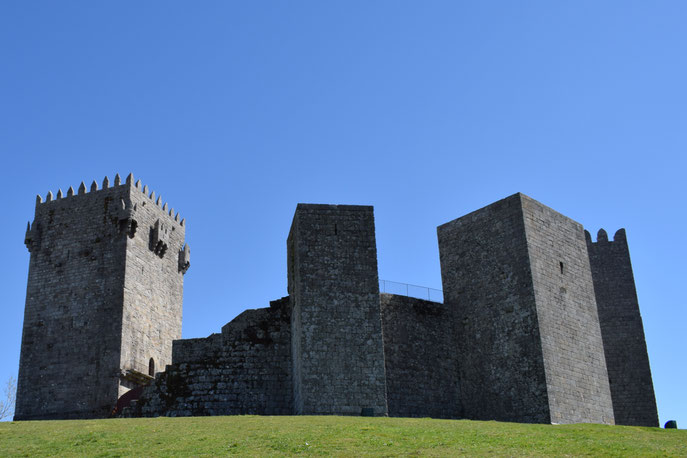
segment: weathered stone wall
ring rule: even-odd
[[[381,304],[387,391],[388,412],[390,416],[411,417],[460,418],[458,383],[458,368],[456,356],[453,326],[452,311],[444,304],[408,297],[389,294],[381,294]]]
[[[458,331],[461,397],[467,418],[556,423],[591,422],[613,424],[613,413],[591,273],[581,225],[524,195],[516,194],[438,228],[445,302],[455,308]]]
[[[545,370],[551,423],[572,423],[585,422],[613,424],[613,411],[592,279],[583,228],[580,224],[526,196],[520,196],[525,225],[530,263]]]
[[[373,207],[340,205],[312,205],[298,204],[287,243],[288,250],[289,292],[293,302],[292,328],[293,338],[294,407],[297,414],[324,414],[359,415],[363,412],[378,415],[387,415],[384,357],[381,324]]]
[[[181,338],[184,271],[180,267],[180,252],[184,251],[185,223],[176,218],[173,210],[162,204],[162,200],[132,185],[127,205],[135,209],[133,216],[137,224],[135,236],[128,238],[126,253],[124,288],[121,366],[123,370],[132,369],[148,375],[153,360],[154,371],[160,371],[172,362],[172,341]],[[134,386],[123,379],[120,395]]]
[[[541,340],[520,195],[514,195],[438,227],[438,235],[441,269],[445,304],[454,310],[455,316],[457,345],[455,352],[459,362],[461,404],[465,417],[472,419],[546,423],[550,422],[550,416]]]
[[[15,420],[105,417],[118,397],[120,341],[126,236],[119,228],[116,205],[128,192],[124,185],[88,193],[81,192],[77,195],[62,196],[61,190],[54,201],[51,193],[44,203],[37,203],[32,229],[27,234],[27,245],[31,252],[21,352]]]
[[[651,373],[645,339],[642,319],[640,313],[625,230],[621,229],[616,232],[613,241],[609,241],[606,232],[602,229],[598,234],[596,243],[592,242],[590,234],[586,233],[590,260],[607,366],[616,425],[658,426],[658,418]]]
[[[184,227],[142,191],[131,175],[123,185],[117,175],[111,188],[107,177],[99,191],[94,181],[88,192],[83,182],[76,194],[70,189],[65,196],[48,194],[45,202],[37,201],[35,219],[26,236],[27,246],[31,252],[15,419],[80,418],[105,417],[110,413],[119,395],[136,385],[122,377],[128,368],[147,373],[150,357],[163,364],[171,360],[171,339],[181,334],[181,292],[183,276],[178,269],[178,251],[183,244]],[[157,256],[149,249],[150,222],[159,218],[175,226],[167,239],[169,246],[166,260]]]
[[[174,364],[167,366],[165,373],[158,374],[153,384],[145,389],[140,399],[124,414],[128,416],[163,416],[235,415],[244,414],[277,415],[292,414],[290,323],[291,308],[288,297],[270,303],[270,307],[245,311],[222,328],[221,334],[214,334],[205,339],[178,340],[174,342]]]

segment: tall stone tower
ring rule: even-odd
[[[590,234],[585,231],[603,340],[616,424],[658,427],[658,418],[651,373],[645,339],[642,319],[640,313],[625,230],[621,229],[616,232],[613,241],[609,241],[607,233],[602,228],[598,233],[596,242],[592,242]]]
[[[438,234],[445,303],[454,308],[457,331],[460,395],[464,416],[471,419],[545,423],[564,423],[587,422],[614,424],[613,410],[592,278],[583,229],[580,224],[521,194],[516,194],[439,227]]]
[[[142,383],[171,362],[172,340],[181,338],[183,276],[189,266],[190,249],[184,243],[185,226],[183,220],[138,182],[134,185],[131,173],[123,185],[118,174],[112,188],[106,176],[101,190],[94,181],[88,193],[83,181],[76,194],[70,186],[67,195],[48,193],[45,201],[37,197],[34,221],[28,226],[25,242],[31,253],[21,351],[15,420],[83,418],[102,418],[109,414],[119,396]]]
[[[287,242],[288,252],[288,287],[293,309],[291,317],[294,405],[295,414],[387,415],[385,373],[373,208],[368,206],[298,204]]]

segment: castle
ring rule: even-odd
[[[180,339],[183,277],[190,264],[190,250],[184,240],[185,221],[130,174],[123,184],[117,175],[112,187],[106,177],[100,190],[96,183],[53,196],[37,197],[34,221],[28,226],[25,242],[31,254],[21,352],[15,420],[107,417],[113,413],[126,416],[253,415],[352,415],[460,418],[540,423],[594,423],[658,426],[655,398],[625,232],[619,229],[611,242],[601,229],[595,243],[580,224],[520,193],[439,226],[438,235],[444,303],[379,292],[373,207],[367,206],[298,204],[287,240],[288,295],[261,309],[247,310],[207,338]]]

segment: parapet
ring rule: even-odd
[[[587,244],[607,244],[617,242],[627,243],[626,232],[624,228],[618,229],[615,233],[612,241],[609,241],[607,232],[602,228],[597,232],[597,240],[595,243],[592,239],[590,232],[586,230],[584,231]]]
[[[46,194],[45,201],[40,194],[36,196],[36,205],[37,209],[45,205],[53,205],[57,202],[69,199],[77,199],[81,196],[102,193],[110,189],[122,187],[126,187],[139,190],[164,212],[168,214],[170,218],[181,226],[185,226],[185,219],[180,217],[179,212],[175,213],[173,208],[169,207],[167,203],[162,200],[161,196],[156,197],[155,192],[149,190],[147,185],[142,186],[141,180],[137,180],[134,184],[134,176],[130,172],[123,184],[119,174],[115,174],[113,181],[113,186],[110,186],[110,180],[106,175],[102,182],[102,188],[98,189],[98,183],[94,180],[91,185],[89,192],[83,180],[78,187],[78,192],[76,195],[72,186],[69,187],[65,197],[60,188],[54,196],[51,190]],[[122,201],[121,204],[123,210],[127,210],[130,203]]]

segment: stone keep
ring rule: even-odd
[[[172,340],[181,338],[183,276],[189,265],[190,250],[184,243],[184,221],[138,182],[134,184],[131,174],[123,184],[117,174],[112,187],[106,177],[100,190],[94,181],[88,193],[83,182],[76,193],[70,188],[66,195],[48,193],[45,201],[37,197],[34,221],[28,226],[25,242],[31,254],[30,261],[15,414],[15,420],[83,418],[102,418],[109,414],[119,396],[149,379],[156,372],[172,362]]]
[[[287,241],[288,271],[288,288],[292,303],[291,326],[293,373],[293,400],[295,414],[387,415],[385,374],[373,208],[368,206],[298,204]]]
[[[580,224],[521,194],[517,194],[438,227],[438,234],[445,303],[455,310],[459,375],[463,414],[466,418],[539,423],[573,423],[578,422],[613,423],[613,410],[591,272],[583,228]]]

